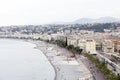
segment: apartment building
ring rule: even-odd
[[[120,53],[120,41],[116,41],[118,40],[114,41],[113,40],[114,48],[114,52],[116,52]]]
[[[71,36],[72,37],[67,37],[67,45],[74,45],[75,47],[78,46],[77,43],[77,39],[76,38]]]
[[[113,53],[114,51],[114,45],[112,41],[110,40],[106,40],[106,39],[102,41],[102,51],[108,53]]]
[[[95,40],[91,39],[85,39],[81,38],[83,39],[74,37],[68,37],[67,40],[67,45],[74,45],[76,47],[77,46],[82,49],[83,49],[83,51],[91,54],[95,54],[96,52],[96,44]]]
[[[86,42],[85,50],[87,53],[94,54],[96,53],[96,44],[95,40],[91,39],[87,39]]]

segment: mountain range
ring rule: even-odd
[[[54,24],[81,24],[94,23],[111,23],[115,22],[120,23],[120,19],[119,18],[109,17],[101,17],[96,19],[88,18],[81,18],[72,22],[57,22]]]

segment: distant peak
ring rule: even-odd
[[[107,23],[120,22],[120,19],[118,18],[107,16],[105,17],[101,17],[96,19],[90,18],[81,18],[76,20],[72,22],[59,22],[59,24],[81,24],[94,23]]]

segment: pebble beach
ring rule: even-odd
[[[79,61],[79,63],[75,58],[71,58],[70,56],[70,52],[67,50],[63,48],[61,48],[53,44],[49,44],[41,41],[30,41],[32,40],[28,41],[31,42],[37,45],[36,46],[35,48],[38,49],[43,52],[43,53],[47,58],[51,64],[54,68],[56,74],[54,80],[93,80],[92,74],[90,72],[85,66],[82,62],[83,61]]]

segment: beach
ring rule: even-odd
[[[83,61],[79,61],[79,63],[75,58],[71,58],[70,56],[70,52],[67,50],[63,48],[57,46],[53,44],[49,44],[41,41],[35,41],[29,40],[29,42],[31,42],[37,45],[36,46],[35,48],[41,50],[45,56],[46,56],[49,61],[54,68],[56,75],[54,80],[93,80],[93,77],[91,73],[90,72],[82,62]]]

